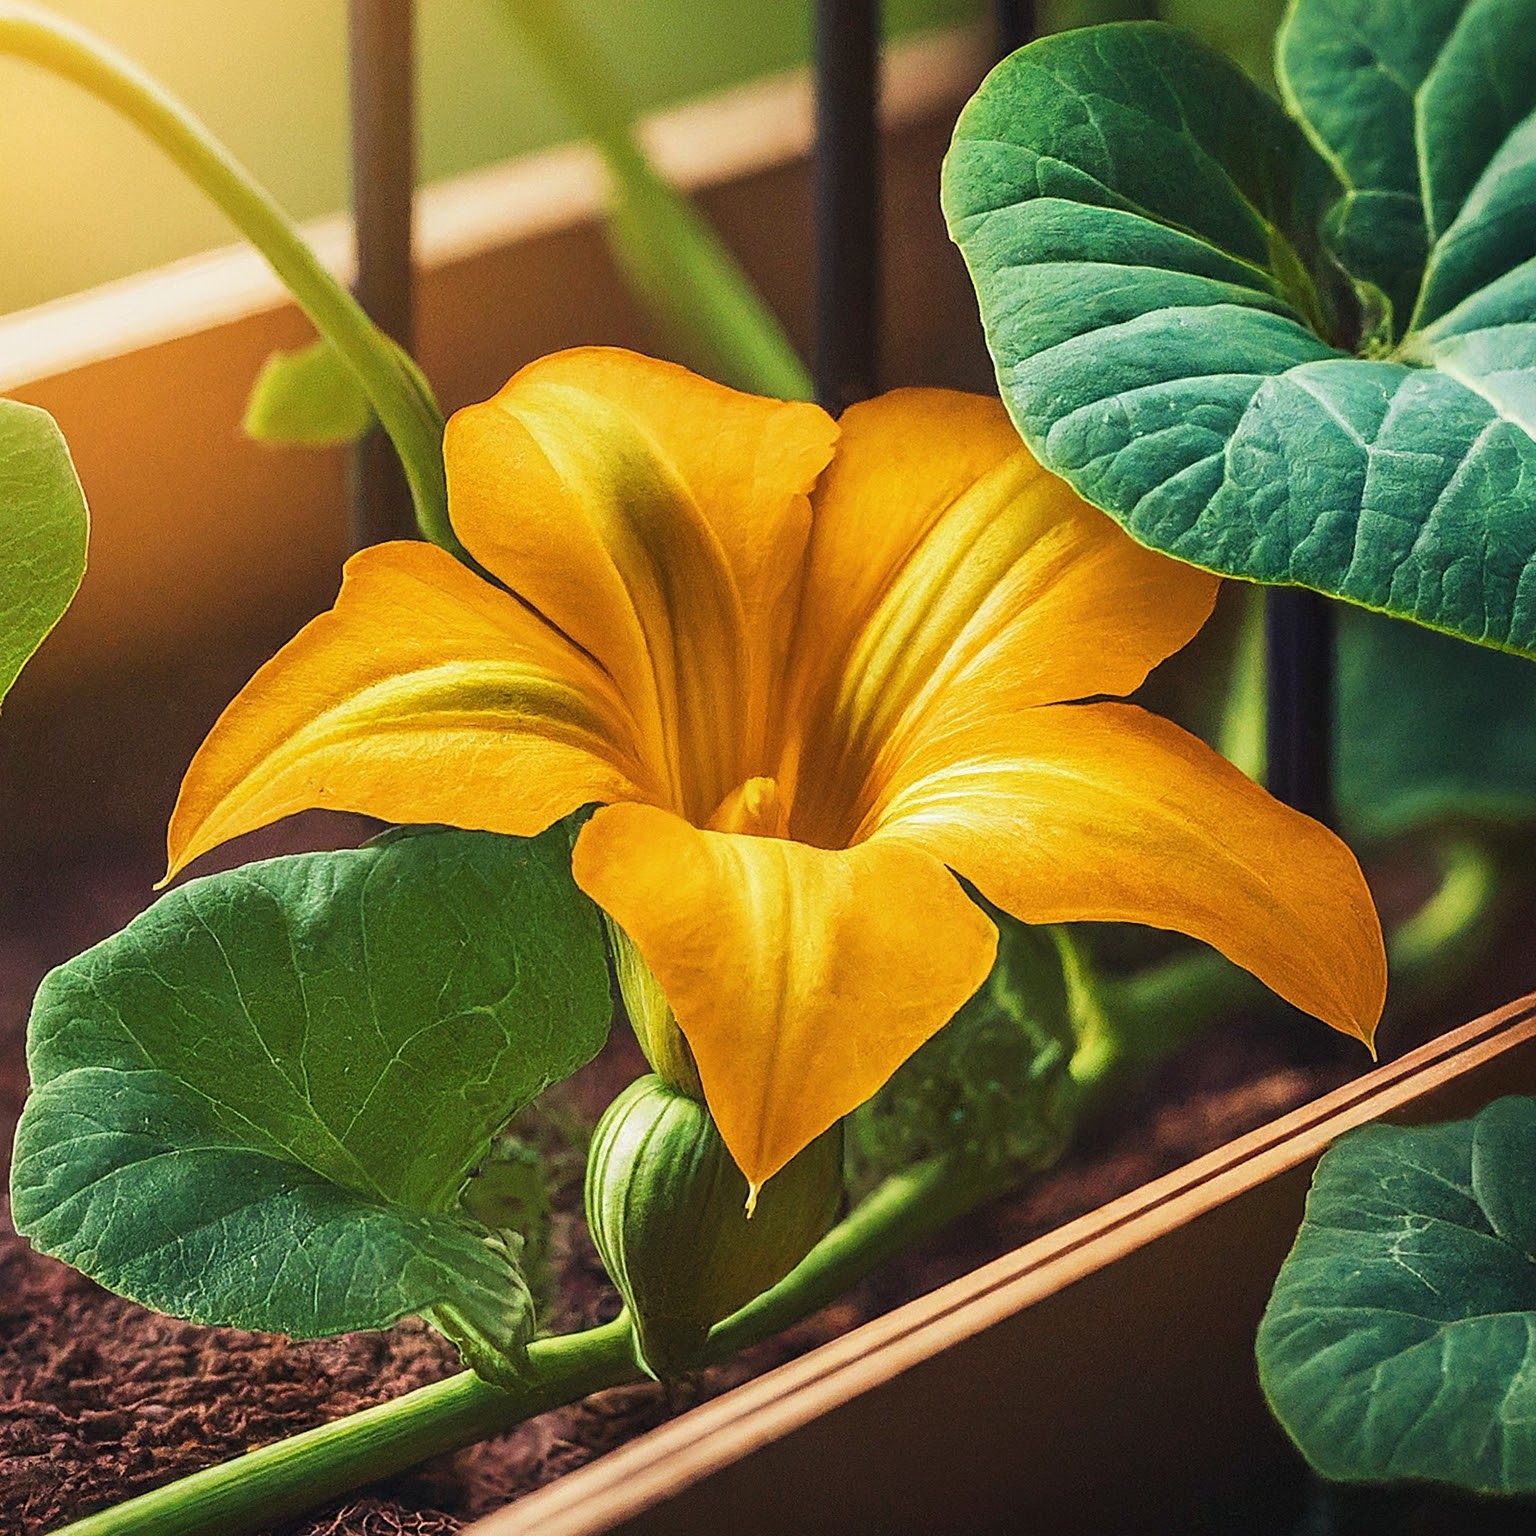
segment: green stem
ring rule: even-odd
[[[164,151],[261,252],[324,337],[350,367],[403,461],[423,535],[465,559],[449,523],[441,443],[444,420],[422,375],[408,356],[373,324],[349,292],[329,274],[269,194],[181,103],[138,67],[83,28],[23,0],[0,0],[0,53],[15,55],[70,81],[121,113]]]
[[[715,1361],[768,1337],[831,1302],[878,1266],[1013,1184],[1010,1170],[990,1167],[957,1157],[936,1156],[888,1178],[824,1238],[788,1277],[711,1330],[709,1357]]]
[[[637,140],[624,86],[589,39],[580,18],[559,0],[506,0],[505,12],[526,40],[566,110],[602,156],[614,184],[608,231],[617,257],[635,291],[698,355],[699,363],[723,382],[784,399],[813,399],[811,378],[778,322],[731,254],[689,200],[656,171]]]
[[[405,1469],[425,1458],[471,1444],[527,1418],[600,1389],[640,1378],[630,1351],[628,1319],[621,1319],[580,1334],[534,1342],[529,1351],[529,1383],[524,1390],[508,1394],[468,1371],[181,1479],[62,1528],[57,1536],[235,1536],[262,1529],[373,1480]]]
[[[467,1372],[180,1479],[63,1528],[54,1536],[196,1536],[209,1531],[241,1536],[437,1454],[458,1449],[597,1390],[640,1380],[626,1317],[582,1333],[535,1341],[530,1347],[526,1385],[506,1392]],[[935,1158],[891,1178],[826,1236],[785,1280],[714,1329],[709,1358],[718,1360],[761,1340],[828,1303],[885,1260],[998,1191],[1002,1175],[958,1160]]]

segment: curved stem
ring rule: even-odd
[[[179,101],[139,68],[86,30],[24,0],[0,0],[0,52],[21,58],[66,79],[118,111],[161,148],[261,252],[323,336],[350,367],[402,459],[423,535],[466,559],[449,523],[441,444],[443,418],[422,375],[403,350],[376,328],[349,292],[323,266],[269,194]]]
[[[768,1337],[831,1302],[879,1265],[1012,1185],[1012,1171],[941,1154],[891,1176],[824,1237],[788,1277],[711,1330],[708,1358],[717,1360]]]
[[[178,1480],[60,1529],[54,1536],[196,1536],[209,1531],[241,1536],[437,1454],[463,1447],[597,1390],[641,1380],[626,1317],[585,1332],[537,1341],[530,1345],[526,1385],[504,1392],[469,1371]],[[787,1278],[712,1331],[709,1358],[721,1359],[816,1311],[895,1253],[997,1192],[1003,1176],[958,1160],[935,1158],[891,1178],[824,1238]]]

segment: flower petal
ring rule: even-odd
[[[644,732],[646,758],[671,785],[675,808],[701,822],[740,781],[774,767],[764,761],[768,736],[781,717],[780,695],[810,516],[807,494],[831,455],[838,428],[818,407],[742,395],[671,365],[617,350],[588,348],[554,355],[526,367],[492,400],[454,415],[444,440],[451,513],[456,531],[477,559],[596,658],[610,672]]]
[[[168,833],[171,875],[217,844],[305,808],[354,810],[397,822],[446,822],[466,828],[532,835],[584,803],[658,795],[635,760],[634,728],[611,682],[591,658],[517,600],[480,579],[443,551],[426,544],[391,543],[367,549],[348,562],[336,606],[310,624],[252,679],[222,715],[188,769]]]
[[[1385,999],[1386,969],[1380,925],[1358,864],[1346,845],[1319,824],[1277,802],[1196,738],[1132,705],[1098,704],[1039,708],[972,720],[926,735],[867,822],[862,835],[922,847],[973,882],[990,900],[1028,923],[1123,920],[1176,930],[1208,942],[1295,1005],[1370,1044]]]
[[[996,953],[996,929],[939,862],[916,849],[879,843],[833,852],[784,840],[699,830],[656,808],[626,803],[600,810],[583,829],[572,857],[576,881],[628,933],[655,975],[694,1054],[706,1098],[723,1138],[750,1183],[760,1185],[836,1120],[869,1097],[908,1055],[941,1027],[985,979]]]
[[[1133,691],[1153,667],[1192,638],[1212,610],[1217,578],[1144,548],[1037,464],[1019,442],[999,402],[937,390],[907,390],[855,406],[845,414],[837,460],[817,491],[798,663],[806,745],[795,782],[803,806],[795,834],[829,846],[844,841],[880,788],[879,761],[900,760],[905,739],[944,698],[958,693],[1002,709]]]

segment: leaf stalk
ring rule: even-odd
[[[20,58],[75,84],[128,119],[156,144],[225,214],[266,259],[317,328],[351,369],[403,461],[422,535],[465,560],[469,559],[450,527],[441,443],[444,421],[428,384],[408,354],[376,327],[350,293],[325,268],[272,197],[188,109],[144,71],[85,29],[26,0],[0,0],[0,52]]]

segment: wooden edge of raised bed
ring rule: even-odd
[[[644,1514],[839,1408],[865,1398],[862,1425],[910,1426],[906,1407],[885,1414],[868,1401],[877,1390],[920,1365],[1073,1287],[1085,1278],[1180,1231],[1288,1172],[1308,1173],[1312,1162],[1338,1135],[1380,1117],[1421,1120],[1466,1114],[1503,1092],[1536,1089],[1536,1048],[1513,1054],[1536,1040],[1536,993],[1471,1022],[1234,1141],[798,1359],[707,1403],[468,1528],[464,1536],[583,1536],[612,1529],[701,1531],[728,1509],[734,1531],[782,1528],[731,1508],[728,1493],[692,1512],[670,1509],[653,1528]],[[1258,1266],[1241,1305],[1221,1308],[1221,1335],[1251,1338],[1251,1325],[1298,1220],[1306,1179],[1299,1178],[1272,1220],[1246,1225],[1240,1250]],[[856,1508],[857,1471],[850,1467],[839,1530],[921,1530],[934,1511],[908,1521],[888,1507],[877,1524],[861,1523]],[[1168,1262],[1160,1267],[1188,1281],[1187,1310],[1201,1310],[1201,1286],[1212,1282],[1209,1264]],[[1144,1317],[1147,1331],[1155,1331],[1157,1305],[1181,1305],[1165,1286]],[[817,1528],[815,1517],[787,1486],[784,1496],[799,1509],[800,1529]],[[1069,1398],[1082,1384],[1061,1379]]]

